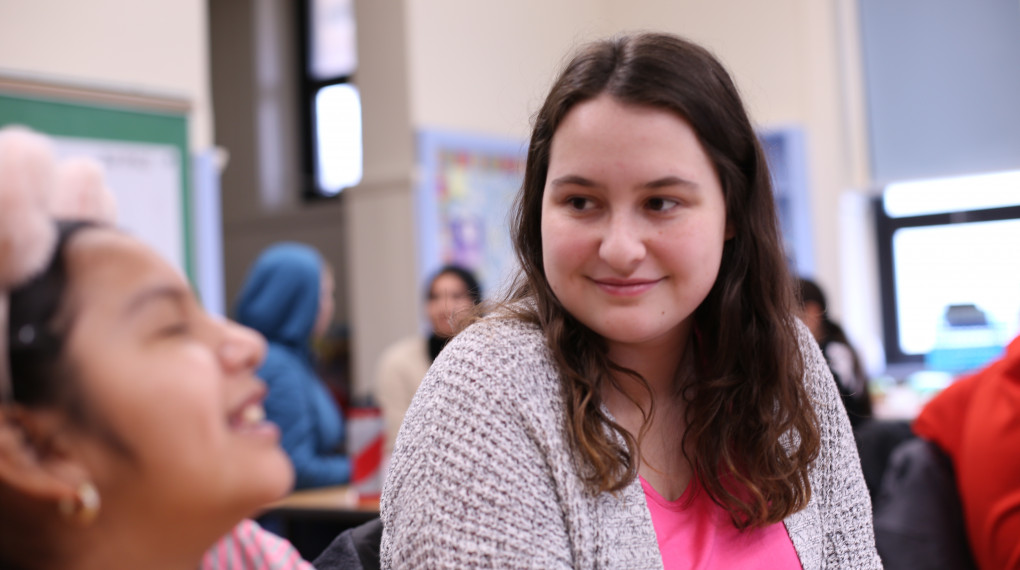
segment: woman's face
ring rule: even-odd
[[[660,109],[622,104],[606,95],[579,104],[569,111],[553,137],[542,205],[541,229],[544,272],[553,292],[569,313],[608,341],[611,352],[616,347],[675,346],[686,341],[693,312],[706,298],[718,275],[724,244],[729,235],[724,197],[716,172],[691,126],[677,115]]]
[[[474,305],[469,291],[465,283],[457,275],[450,273],[443,273],[433,280],[430,290],[427,305],[427,312],[433,330],[438,336],[446,338],[453,336],[457,320],[461,317]]]
[[[265,343],[255,332],[206,313],[197,302],[186,281],[152,250],[127,236],[105,229],[83,231],[73,239],[67,252],[71,301],[76,313],[65,349],[86,397],[88,409],[131,452],[126,455],[87,430],[74,436],[86,467],[104,502],[104,513],[120,512],[123,516],[191,530],[229,525],[289,491],[292,484],[293,469],[279,445],[279,431],[264,419],[262,404],[266,386],[253,374],[265,355]]]

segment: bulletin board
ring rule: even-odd
[[[96,159],[105,167],[107,183],[118,202],[119,226],[155,249],[193,281],[192,239],[187,121],[189,104],[183,99],[61,83],[0,73],[0,126],[19,124],[51,136],[58,156],[88,156]]]
[[[485,297],[494,297],[505,288],[517,267],[510,238],[510,214],[515,197],[522,184],[526,154],[526,142],[481,135],[436,131],[423,131],[418,138],[420,177],[417,192],[417,229],[419,249],[419,282],[424,283],[440,266],[453,263],[468,268],[477,275]]]

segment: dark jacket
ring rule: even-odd
[[[874,509],[874,526],[877,549],[885,567],[890,570],[971,570],[976,569],[965,532],[963,514],[956,488],[956,480],[951,461],[934,443],[918,438],[906,441],[898,446],[890,459]]]
[[[294,243],[283,243],[271,247],[262,253],[253,266],[238,298],[236,316],[239,322],[260,332],[268,342],[268,356],[257,374],[267,383],[269,390],[265,405],[267,417],[280,427],[282,438],[282,445],[292,460],[296,473],[296,489],[347,483],[350,477],[349,459],[335,451],[344,439],[343,417],[334,400],[315,372],[310,344],[312,333],[318,313],[322,260],[314,248]]]
[[[359,526],[346,530],[337,536],[322,552],[315,560],[313,564],[317,570],[376,570],[380,568],[380,547],[383,528],[380,518],[376,518]]]

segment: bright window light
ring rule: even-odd
[[[983,313],[986,323],[983,327],[966,327],[971,341],[1002,347],[1020,331],[1020,264],[1009,261],[1007,252],[1020,241],[1020,219],[905,228],[897,230],[893,237],[893,251],[900,348],[906,354],[924,354],[962,337],[958,329],[952,336],[944,334],[952,328],[947,323],[947,313],[951,308],[972,306]]]
[[[970,176],[914,181],[891,184],[887,186],[883,195],[883,204],[887,215],[892,218],[1004,207],[1020,204],[1020,170]]]
[[[360,98],[358,90],[352,84],[338,84],[325,87],[319,90],[315,99],[317,156],[317,175],[318,185],[325,195],[336,195],[345,188],[355,186],[361,181],[363,173],[362,136],[362,128]]]

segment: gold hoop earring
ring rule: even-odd
[[[58,503],[60,513],[64,519],[82,526],[89,526],[99,514],[101,503],[100,496],[95,486],[90,482],[83,482],[73,497],[62,497]]]

